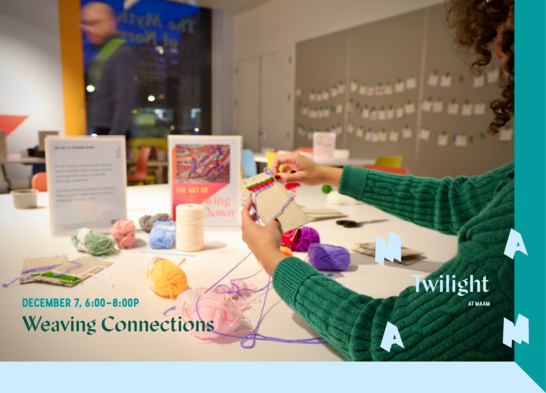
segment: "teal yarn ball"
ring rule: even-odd
[[[85,244],[81,244],[77,237],[80,231],[85,228],[79,228],[71,237],[71,241],[74,246],[78,248],[78,250],[85,252],[95,256],[100,256],[108,254],[110,252],[115,250],[115,241],[111,238],[97,232],[91,231],[88,232],[85,237]]]

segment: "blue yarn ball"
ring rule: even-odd
[[[335,246],[317,243],[314,243],[310,245],[308,252],[310,264],[318,270],[335,271],[343,271],[347,269],[350,264],[350,254],[348,250],[342,247]]]
[[[172,247],[174,243],[176,234],[175,228],[175,224],[172,220],[170,221],[155,221],[152,230],[150,233],[149,239],[150,247],[153,249],[168,249]]]

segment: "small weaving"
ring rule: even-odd
[[[68,261],[66,255],[60,256],[37,258],[26,258],[23,263],[22,271],[50,266],[60,265],[56,267],[40,273],[39,275],[34,275],[37,273],[25,273],[21,274],[21,284],[25,284],[35,282],[45,282],[57,285],[67,286],[71,287],[88,278],[93,274],[99,272],[103,269],[113,264],[112,262],[83,257],[73,260],[77,263],[82,265],[80,266]],[[61,278],[43,274],[47,272],[51,272],[57,274],[63,273],[66,269],[70,269],[65,274],[68,276],[81,276],[81,281],[79,280],[73,282],[69,282]],[[33,278],[27,278],[33,274]],[[81,273],[89,273],[84,275]]]
[[[240,189],[246,197],[251,197],[254,203],[254,207],[257,211],[257,215],[260,221],[266,224],[272,220],[277,218],[281,227],[281,232],[284,233],[300,227],[311,221],[303,212],[294,199],[280,182],[276,181],[269,169],[267,167],[264,172],[255,176],[241,180],[238,184]]]
[[[400,264],[408,266],[412,264],[420,261],[427,258],[423,255],[426,253],[420,251],[409,249],[403,246],[401,250],[401,255],[402,261],[399,261],[396,259],[393,260],[394,263]],[[375,252],[376,242],[369,242],[365,243],[357,243],[357,247],[352,250],[365,255],[375,257]]]

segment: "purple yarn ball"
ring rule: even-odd
[[[318,232],[314,229],[310,227],[301,227],[300,230],[300,234],[297,238],[292,245],[292,251],[308,252],[310,245],[316,243],[320,243],[320,238]]]
[[[343,271],[347,269],[350,264],[350,254],[348,250],[342,247],[332,246],[333,245],[319,244],[315,243],[310,245],[308,253],[310,264],[318,270],[335,271]]]

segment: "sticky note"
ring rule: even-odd
[[[430,134],[430,130],[425,129],[421,129],[420,133],[419,134],[419,138],[422,140],[429,140]]]
[[[450,102],[448,106],[448,114],[453,115],[458,115],[459,113],[459,107],[460,107],[459,103]]]
[[[428,85],[431,86],[435,87],[438,86],[439,79],[439,75],[437,74],[431,74],[428,79]]]
[[[483,75],[476,77],[473,78],[473,87],[476,88],[480,88],[485,86],[485,76]]]
[[[433,112],[436,113],[442,113],[444,109],[443,101],[438,100],[440,101],[435,101],[433,104]]]
[[[408,78],[406,81],[406,88],[409,89],[413,89],[417,87],[417,82],[416,78],[412,77],[414,78]]]
[[[446,75],[442,75],[440,82],[440,86],[445,88],[449,88],[451,87],[452,79],[451,75],[447,74]]]
[[[424,101],[423,100],[422,106],[422,110],[426,112],[430,112],[432,108],[432,101],[429,101],[428,99]]]

